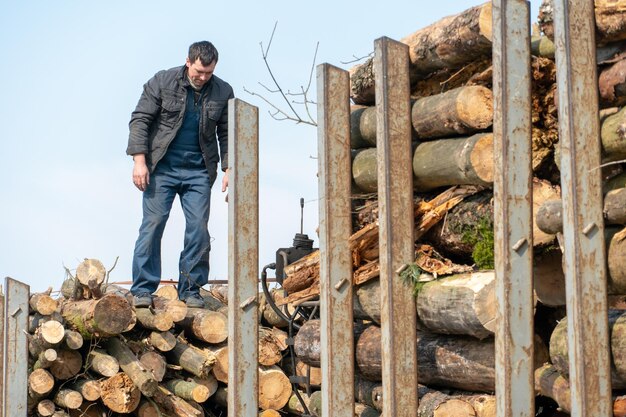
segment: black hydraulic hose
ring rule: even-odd
[[[272,296],[269,291],[267,284],[267,269],[275,269],[276,265],[274,262],[263,267],[261,275],[261,283],[264,294],[267,302],[277,315],[283,320],[288,323],[292,320],[282,312],[280,308],[276,305]],[[294,323],[293,324],[296,330],[299,330],[300,326]]]

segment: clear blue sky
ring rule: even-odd
[[[35,291],[51,286],[58,290],[64,277],[63,264],[73,271],[83,258],[98,258],[109,268],[119,256],[119,261],[110,278],[114,281],[130,280],[132,253],[141,217],[141,195],[131,183],[132,158],[125,156],[129,117],[137,102],[144,82],[159,70],[183,64],[189,44],[198,40],[212,40],[221,54],[216,74],[233,85],[236,96],[260,108],[260,266],[273,262],[276,248],[289,246],[300,227],[299,197],[306,198],[304,232],[317,239],[317,133],[314,127],[276,121],[267,116],[268,106],[243,90],[264,91],[257,83],[271,84],[262,60],[259,43],[267,43],[275,22],[279,23],[268,60],[284,88],[296,91],[307,82],[315,46],[319,40],[318,64],[327,62],[347,69],[354,65],[341,63],[371,53],[374,39],[383,36],[399,39],[447,15],[454,14],[480,2],[468,0],[441,0],[434,2],[388,0],[384,3],[370,1],[346,2],[321,0],[314,2],[274,1],[173,2],[159,1],[28,1],[4,2],[0,6],[0,139],[0,180],[3,188],[0,204],[0,274],[24,281]],[[227,207],[217,181],[213,192],[210,230],[213,237],[210,280],[227,278]],[[175,279],[183,235],[184,221],[177,201],[163,239],[163,279]],[[535,0],[531,18],[534,22],[539,2]],[[311,88],[311,98],[315,100],[315,79]]]

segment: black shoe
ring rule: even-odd
[[[197,294],[192,294],[186,297],[184,301],[189,308],[204,308],[205,304],[203,299],[200,295],[196,293]]]
[[[152,295],[148,293],[140,293],[142,294],[134,295],[133,298],[133,305],[137,308],[147,308],[152,306]]]

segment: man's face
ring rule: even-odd
[[[188,69],[188,76],[195,88],[200,88],[208,82],[212,76],[216,65],[215,61],[208,65],[204,66],[198,57],[195,62],[191,63],[188,57],[186,60],[186,65]]]

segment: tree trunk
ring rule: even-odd
[[[622,160],[626,158],[626,108],[622,108],[620,111],[607,117],[602,121],[601,128],[601,140],[602,146],[603,162]]]
[[[39,325],[32,336],[29,341],[29,353],[36,359],[39,355],[39,354],[49,348],[57,346],[63,339],[65,335],[65,329],[62,323],[55,320],[49,320]]]
[[[155,292],[154,295],[159,297],[162,298],[170,300],[178,300],[178,292],[175,286],[171,285],[160,286]]]
[[[609,294],[626,294],[626,228],[623,229],[611,227],[605,229],[606,242],[607,248],[608,280],[608,288]]]
[[[29,304],[31,312],[36,312],[40,314],[45,316],[50,315],[56,311],[58,306],[57,300],[53,299],[49,294],[45,293],[38,293],[34,294],[30,297]]]
[[[153,297],[153,305],[156,312],[166,312],[171,318],[174,323],[177,323],[181,321],[186,317],[188,308],[186,304],[182,301],[177,299],[173,300],[156,296],[158,297]]]
[[[133,383],[125,373],[121,372],[101,382],[101,396],[103,404],[114,412],[123,414],[133,412],[138,406],[141,399],[141,392]]]
[[[198,384],[202,385],[206,387],[209,393],[209,398],[213,395],[214,395],[218,388],[219,384],[216,378],[211,374],[206,378],[205,379],[197,378],[192,378],[193,381]]]
[[[626,39],[626,1],[622,0],[595,0],[596,43],[600,45],[624,39]],[[544,0],[540,8],[538,21],[542,32],[544,32],[552,41],[554,38],[553,15],[553,4],[552,0]]]
[[[626,60],[621,60],[600,71],[599,81],[600,107],[618,107],[626,104]]]
[[[417,297],[417,313],[422,323],[431,331],[439,333],[469,335],[481,339],[492,336],[495,331],[496,310],[495,305],[495,275],[493,271],[486,271],[447,277],[427,283],[420,290]]]
[[[118,359],[108,354],[104,350],[98,349],[93,349],[89,351],[86,359],[87,363],[86,368],[106,377],[112,377],[118,373],[120,368]]]
[[[96,259],[86,259],[80,263],[76,270],[76,277],[81,284],[92,290],[100,287],[106,277],[107,270],[102,263]]]
[[[72,350],[78,350],[83,346],[84,340],[81,334],[78,332],[65,329],[65,337],[64,339],[66,347]]]
[[[49,370],[56,379],[65,380],[74,377],[81,371],[83,363],[82,357],[79,351],[62,349],[57,351],[57,358],[50,366]]]
[[[172,363],[180,366],[187,371],[200,378],[206,378],[211,370],[215,362],[215,355],[208,351],[199,349],[189,344],[181,338],[179,336],[175,348],[167,354]]]
[[[42,417],[48,417],[53,415],[55,411],[56,407],[53,401],[49,400],[50,399],[46,399],[41,401],[37,404],[37,414]]]
[[[80,393],[85,400],[90,401],[95,401],[101,398],[101,386],[99,381],[89,378],[81,378],[72,383],[68,385],[68,387]]]
[[[192,381],[187,381],[179,379],[173,379],[165,382],[165,387],[171,392],[184,400],[193,401],[201,403],[207,400],[210,396],[209,389],[205,386]]]
[[[72,325],[85,338],[114,336],[126,330],[131,322],[133,321],[135,316],[132,308],[126,299],[118,295],[107,294],[103,298],[96,300],[92,299],[88,300],[74,301],[70,301],[65,303],[62,308],[62,314],[66,321]]]
[[[46,349],[40,353],[36,361],[33,366],[34,370],[42,368],[42,369],[49,368],[51,365],[58,357],[57,351],[53,349]]]
[[[45,397],[51,392],[54,387],[55,380],[51,373],[44,369],[37,369],[30,373],[28,377],[28,390],[30,398],[36,401]]]
[[[626,225],[626,188],[622,188],[610,191],[604,196],[604,216],[607,224],[615,224]]]
[[[172,333],[168,331],[164,332],[160,332],[154,331],[149,336],[148,340],[151,346],[162,352],[168,352],[172,350],[176,345],[176,337]]]
[[[186,331],[186,335],[208,343],[217,344],[226,340],[228,336],[228,318],[224,314],[214,311],[203,309],[195,309],[189,308],[185,319],[179,323]]]
[[[157,391],[158,384],[151,372],[143,366],[143,365],[129,347],[117,337],[113,337],[108,340],[107,349],[110,354],[118,360],[121,368],[124,372],[141,392],[144,396],[151,397]]]
[[[481,86],[469,86],[458,88],[444,93],[419,99],[412,105],[412,126],[420,139],[429,139],[471,134],[488,128],[492,124],[493,116],[493,100],[491,90]]]
[[[493,391],[495,380],[495,367],[494,344],[493,339],[479,340],[467,337],[438,335],[418,331],[418,338],[417,342],[419,362],[418,376],[420,383],[431,385],[441,385],[471,391]],[[380,329],[376,326],[370,326],[359,337],[356,346],[356,361],[359,372],[369,379],[376,380],[381,380],[381,348]],[[537,367],[543,364],[547,358],[547,349],[539,339],[535,337],[535,363]]]
[[[289,379],[281,369],[277,366],[265,367],[261,366],[259,369],[258,384],[259,382],[259,394],[258,398],[259,408],[266,410],[270,409],[279,410],[283,408],[288,402],[292,392],[292,387]]]
[[[137,320],[144,328],[151,330],[162,331],[166,331],[170,329],[173,325],[173,320],[169,313],[165,311],[156,311],[153,313],[150,309],[146,308],[136,308],[135,312]]]
[[[562,252],[559,250],[550,250],[550,251],[533,256],[534,271],[533,278],[535,295],[538,301],[547,306],[553,307],[562,306],[566,304],[565,279],[562,262]]]
[[[206,348],[215,356],[215,362],[212,369],[212,373],[219,382],[228,383],[228,368],[229,364],[228,355],[228,345],[225,344],[221,346],[212,346]]]
[[[179,417],[198,417],[203,414],[181,398],[175,395],[165,388],[160,385],[155,394],[152,398],[155,403],[167,413],[165,415]]]
[[[78,392],[73,390],[67,389],[61,389],[54,395],[53,402],[57,405],[62,408],[69,409],[78,409],[81,405],[83,401],[82,395]]]
[[[164,357],[160,354],[156,352],[152,351],[148,351],[140,354],[139,360],[143,366],[151,372],[157,382],[162,382],[166,372],[167,367],[167,363]]]
[[[608,316],[610,340],[610,344],[612,355],[611,372],[613,389],[626,389],[626,314],[623,310],[609,310]],[[556,326],[551,336],[549,345],[551,362],[561,375],[567,378],[569,374],[569,364],[567,338],[567,319],[563,318]]]
[[[456,15],[446,17],[400,40],[409,46],[410,72],[412,83],[442,69],[455,69],[477,60],[490,57],[492,48],[491,41],[491,2],[468,9]],[[374,100],[374,89],[373,58],[365,63],[351,69],[351,97],[356,104],[372,104]]]
[[[571,413],[571,394],[569,381],[561,375],[553,365],[547,364],[535,371],[535,387],[537,392],[541,395],[551,398],[558,404],[559,408],[568,413]],[[613,417],[626,417],[626,396],[617,396],[613,398]]]

